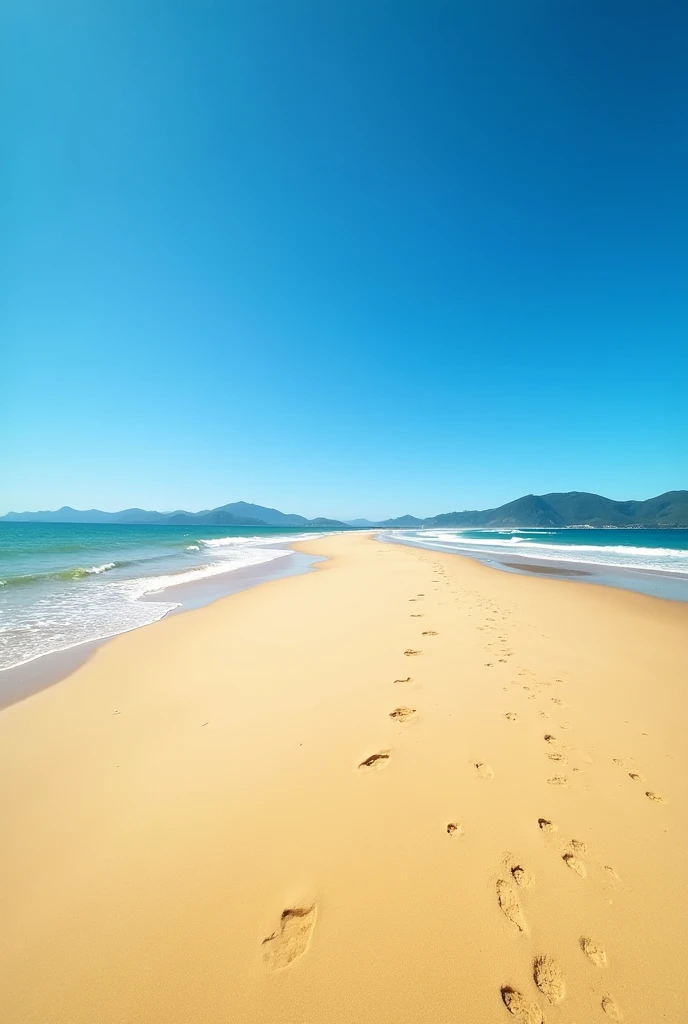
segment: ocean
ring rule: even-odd
[[[590,582],[597,582],[678,600],[688,600],[688,529],[599,529],[587,528],[547,529],[445,529],[399,530],[384,533],[387,539],[434,549],[472,556],[487,564],[513,571],[524,571],[527,564],[539,565],[555,574],[558,569],[563,577],[572,570],[590,577]]]
[[[243,527],[235,528],[17,523],[0,523],[0,670],[20,665],[43,655],[104,638],[154,622],[180,605],[175,588],[244,568],[296,557],[286,545],[322,534],[295,529]]]
[[[0,670],[22,665],[45,654],[62,651],[152,623],[182,605],[186,608],[192,584],[218,577],[211,597],[221,596],[235,571],[279,561],[286,571],[296,571],[298,557],[287,545],[331,531],[245,527],[235,528],[15,523],[0,523]],[[562,569],[573,566],[592,573],[590,580],[688,601],[688,530],[619,530],[615,529],[511,530],[426,529],[379,531],[385,539],[470,555],[497,567],[518,571],[519,565],[530,562]]]

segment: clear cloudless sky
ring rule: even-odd
[[[688,485],[688,5],[684,0],[234,0],[7,0],[0,15],[2,203],[0,511],[58,507],[197,509],[242,499],[311,515],[374,517],[493,506],[528,492],[588,489],[626,500]]]

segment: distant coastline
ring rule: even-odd
[[[528,494],[496,508],[448,512],[423,519],[409,515],[378,521],[358,519],[344,521],[320,516],[313,518],[241,501],[194,513],[182,510],[163,512],[132,508],[116,512],[106,512],[96,509],[83,511],[66,506],[54,511],[10,512],[0,518],[0,522],[22,522],[133,525],[296,527],[330,530],[338,529],[454,527],[477,528],[530,528],[586,529],[590,528],[655,529],[688,528],[688,490],[673,490],[645,500],[618,501],[590,492],[553,492],[542,495]]]

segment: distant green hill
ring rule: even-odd
[[[676,490],[642,501],[617,501],[589,492],[557,492],[540,495],[529,494],[494,509],[451,512],[423,519],[407,515],[375,523],[360,519],[346,523],[321,517],[311,519],[295,514],[286,514],[276,509],[243,502],[235,502],[213,509],[193,513],[182,510],[165,513],[134,508],[112,513],[96,510],[80,511],[66,506],[56,511],[10,513],[0,518],[4,522],[103,523],[147,525],[263,526],[343,529],[367,526],[390,528],[457,527],[530,528],[567,526],[673,528],[688,528],[688,490]]]
[[[107,523],[119,525],[257,526],[294,527],[316,527],[322,529],[348,529],[347,525],[339,521],[320,517],[313,519],[294,514],[286,514],[274,509],[244,502],[236,502],[213,509],[193,513],[182,510],[165,513],[134,508],[112,513],[94,509],[83,511],[66,506],[54,511],[26,512],[18,513],[12,512],[0,517],[0,521],[15,522],[70,523],[93,524]]]
[[[392,519],[386,520],[374,525],[389,527],[405,527],[407,528],[420,527],[424,525],[426,521],[422,520],[410,515],[405,515]]]
[[[519,528],[583,526],[602,527],[688,527],[688,490],[674,491],[643,501],[617,501],[595,494],[584,492],[551,493],[543,495],[527,495],[494,509],[448,513],[422,520],[422,526],[488,527]]]

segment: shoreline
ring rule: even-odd
[[[172,1024],[331,1024],[437,1024],[441,1021],[510,1021],[504,994],[515,993],[545,1021],[605,1020],[605,1005],[631,1019],[678,1020],[683,1009],[678,975],[688,932],[678,898],[687,836],[684,656],[687,606],[605,587],[570,587],[560,580],[493,572],[470,558],[342,534],[298,545],[304,553],[324,558],[312,572],[272,581],[115,638],[66,679],[0,714],[0,813],[7,824],[7,841],[0,850],[5,926],[0,937],[4,1017],[30,1024],[120,1024],[125,1020]],[[538,958],[544,958],[553,989],[533,981]]]
[[[39,655],[26,662],[0,670],[0,713],[6,708],[62,681],[90,660],[98,649],[129,633],[144,629],[171,617],[203,607],[236,593],[275,580],[309,572],[318,559],[296,550],[293,544],[288,546],[291,554],[284,559],[289,564],[283,567],[281,558],[235,569],[229,569],[225,573],[165,588],[136,600],[154,603],[161,600],[163,595],[170,592],[180,598],[179,603],[153,622],[77,644],[71,647]]]
[[[391,543],[406,545],[420,549],[465,557],[487,567],[514,574],[531,575],[535,574],[575,582],[585,582],[600,586],[637,593],[672,602],[688,602],[688,575],[681,572],[671,572],[659,569],[632,568],[590,561],[558,559],[512,551],[503,555],[466,547],[459,550],[442,544],[410,539],[398,540],[392,535],[383,539]]]
[[[62,681],[88,661],[99,648],[130,632],[146,629],[161,621],[220,601],[229,596],[274,580],[310,572],[319,559],[301,549],[311,541],[297,541],[284,546],[292,553],[284,567],[280,559],[229,570],[225,573],[170,587],[136,599],[145,603],[160,601],[166,594],[179,596],[179,604],[168,611],[159,619],[128,630],[92,640],[58,651],[47,652],[19,665],[0,670],[0,713],[6,708]],[[452,551],[406,540],[396,540],[393,534],[385,539],[378,530],[360,531],[356,534],[370,537],[381,543],[388,543],[467,559],[485,568],[522,576],[537,576],[571,582],[603,586],[623,592],[638,593],[651,598],[672,603],[688,602],[688,578],[675,576],[656,570],[630,570],[593,563],[554,561],[510,552],[507,558],[517,560],[511,563],[499,557],[468,550]],[[646,588],[622,584],[625,579],[633,581],[642,576],[649,578]],[[676,583],[676,592],[672,594],[672,583]]]

